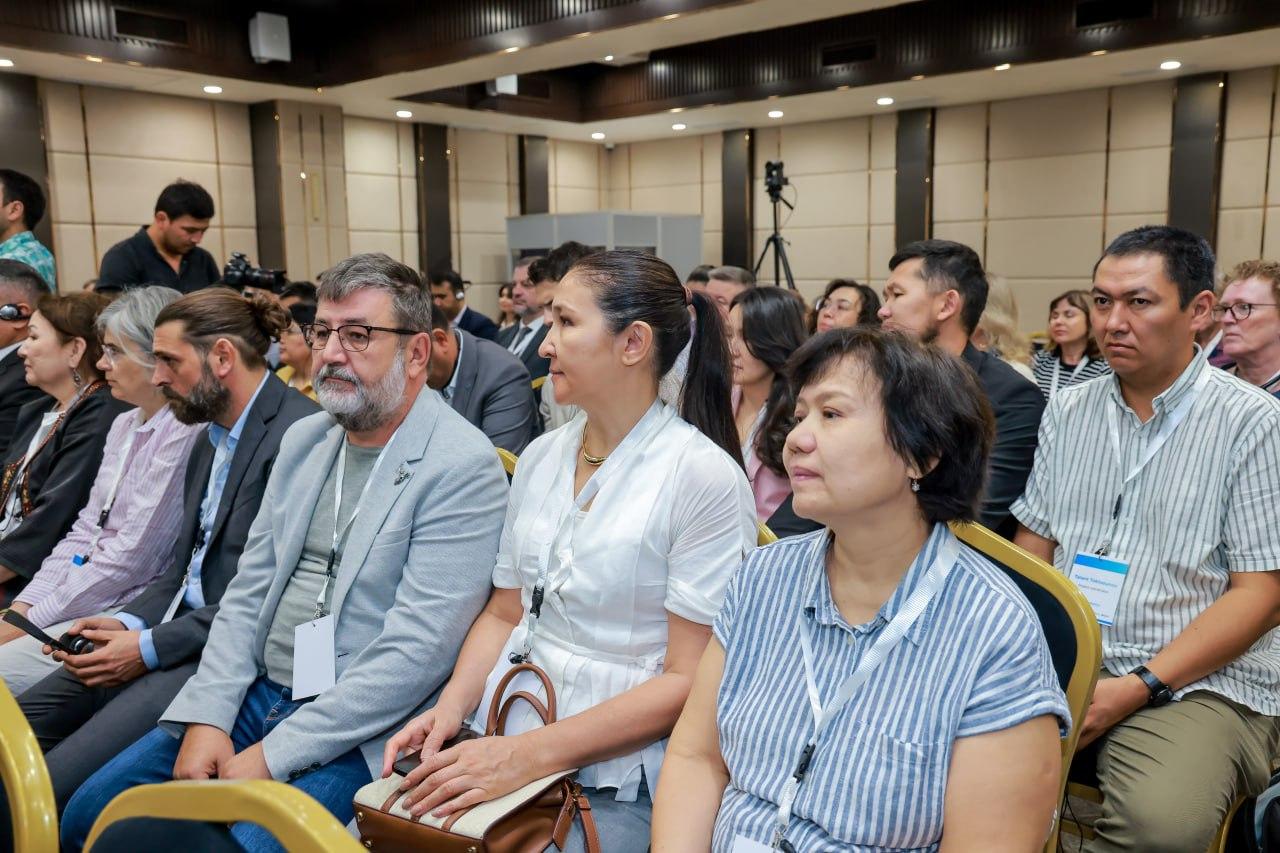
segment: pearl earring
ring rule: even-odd
[[[76,368],[72,368],[72,379],[75,386],[79,387],[83,384],[83,380],[80,374]]]
[[[910,478],[910,486],[913,493],[918,493],[920,489],[919,479],[914,478]]]

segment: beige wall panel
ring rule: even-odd
[[[347,200],[348,226],[355,230],[400,231],[401,225],[397,184],[398,179],[394,176],[347,173]]]
[[[988,217],[994,219],[1022,217],[1083,215],[1100,213],[1103,207],[1106,155],[1100,152],[1074,155],[995,161],[990,162]]]
[[[280,162],[300,169],[303,162],[302,155],[302,134],[299,105],[291,102],[277,102],[277,112],[280,131]]]
[[[92,222],[89,187],[88,167],[85,155],[78,153],[62,153],[54,152],[48,154],[50,204],[48,214],[52,221],[64,223],[87,223]]]
[[[781,214],[787,222],[787,228],[800,228],[818,226],[865,225],[868,221],[868,184],[867,171],[801,175],[791,178],[798,202],[794,211],[781,210]],[[792,198],[794,193],[786,191],[783,197]]]
[[[595,211],[599,209],[599,190],[592,188],[582,188],[559,186],[554,188],[554,213],[573,213]]]
[[[895,227],[891,225],[871,225],[869,231],[869,252],[867,274],[867,280],[874,281],[884,281],[889,274],[888,263],[896,251],[895,238]]]
[[[460,181],[457,185],[457,194],[459,199],[457,223],[461,234],[478,232],[505,235],[505,219],[508,214],[506,185],[468,181]]]
[[[1280,258],[1280,207],[1268,207],[1265,216],[1265,230],[1262,257],[1270,259]]]
[[[94,250],[94,238],[92,226],[85,224],[54,224],[52,229],[53,237],[53,248],[56,258],[56,272],[60,292],[69,293],[78,291],[84,282],[97,276],[99,256]]]
[[[630,187],[630,178],[629,174],[630,162],[630,145],[618,145],[611,151],[605,150],[605,171],[608,191],[612,194],[624,194],[628,192]]]
[[[507,166],[506,135],[492,132],[458,129],[454,132],[456,140],[452,150],[457,163],[459,181],[495,182],[504,184],[508,183]]]
[[[756,182],[762,182],[764,174],[764,166],[767,161],[781,159],[781,127],[776,126],[756,128],[752,131],[754,146],[754,169],[753,174],[756,178]]]
[[[396,174],[398,156],[397,145],[397,129],[394,123],[349,116],[344,123],[345,168],[350,173]]]
[[[344,169],[340,166],[326,166],[323,170],[323,174],[328,214],[328,223],[331,228],[340,225],[344,227],[348,224],[348,213],[346,199],[346,177]]]
[[[402,177],[411,178],[416,175],[416,157],[413,139],[412,125],[404,122],[396,122],[398,155],[397,164],[399,173]]]
[[[702,151],[703,182],[722,182],[723,137],[721,133],[708,133],[698,137]]]
[[[229,254],[224,247],[224,236],[221,228],[211,227],[204,236],[200,245],[212,255],[219,267],[229,258]]]
[[[703,233],[702,263],[718,266],[722,264],[723,244],[723,235],[721,231],[711,231]]]
[[[597,161],[599,146],[591,144],[556,140],[552,140],[556,178],[553,185],[560,187],[595,189],[599,186],[599,170]]]
[[[1217,244],[1215,248],[1219,269],[1226,272],[1239,262],[1259,258],[1262,247],[1264,211],[1260,208],[1252,209],[1226,210],[1220,211],[1218,222]]]
[[[255,190],[252,167],[248,166],[223,164],[218,167],[218,179],[220,187],[221,205],[217,210],[215,222],[225,226],[252,226],[256,224]]]
[[[350,244],[350,233],[346,227],[339,228],[329,227],[330,262],[326,269],[351,255]],[[313,278],[317,275],[324,270],[313,271]]]
[[[1171,144],[1173,97],[1173,80],[1164,80],[1150,83],[1117,87],[1112,90],[1110,141],[1110,150],[1167,146]]]
[[[305,223],[307,214],[305,195],[305,181],[301,179],[300,172],[282,170],[280,190],[281,194],[284,223],[292,225],[301,225]]]
[[[895,184],[896,174],[895,170],[878,170],[870,172],[870,182],[869,221],[874,224],[891,224],[895,222],[895,195],[896,189]]]
[[[331,256],[329,242],[329,229],[323,226],[309,226],[307,230],[308,252],[308,277],[313,277],[330,266],[330,260]]]
[[[248,105],[217,102],[214,106],[215,117],[218,161],[223,164],[252,165],[252,148]]]
[[[797,291],[807,306],[813,306],[821,296],[825,288],[829,281],[828,279],[797,279],[795,283]]]
[[[936,222],[932,230],[932,238],[951,240],[961,243],[975,250],[982,257],[984,252],[984,224],[980,221],[970,221],[958,222]],[[873,273],[880,275],[881,273],[873,269]]]
[[[345,159],[345,120],[341,108],[336,106],[329,108],[321,108],[321,114],[323,122],[323,138],[325,162],[327,166],[343,166]]]
[[[39,94],[44,104],[45,140],[48,151],[73,152],[83,153],[85,149],[84,129],[79,87],[75,84],[58,82],[41,79],[39,83]]]
[[[217,259],[223,264],[231,252],[244,252],[249,259],[256,263],[260,260],[258,256],[257,233],[255,228],[243,227],[227,227],[222,230],[224,257]]]
[[[991,104],[990,131],[990,156],[992,160],[1049,156],[1106,150],[1107,92],[1100,89],[996,102]]]
[[[684,185],[660,187],[647,187],[641,186],[633,187],[631,195],[631,210],[653,213],[701,214],[702,196],[700,183],[694,182]]]
[[[1272,137],[1270,144],[1270,154],[1268,172],[1268,182],[1267,195],[1269,204],[1280,200],[1280,135]],[[1277,131],[1280,131],[1280,124],[1277,124]],[[1280,99],[1276,100],[1280,103]]]
[[[476,283],[468,291],[467,303],[472,309],[484,314],[492,319],[497,313],[497,303],[498,293],[501,283]]]
[[[461,249],[460,273],[466,278],[476,283],[503,283],[506,279],[508,262],[505,234],[471,234],[464,232],[460,235]]]
[[[384,253],[394,258],[398,258],[403,248],[400,231],[366,231],[350,230],[349,235],[350,251],[352,255],[361,253],[376,252]]]
[[[631,188],[683,186],[700,183],[702,179],[700,144],[696,138],[678,139],[632,143],[630,147]],[[633,200],[633,207],[638,208]]]
[[[794,275],[798,278],[821,279],[864,276],[867,268],[867,247],[868,233],[866,225],[834,228],[789,229],[785,235],[791,244],[787,249]],[[772,250],[766,266],[772,271]]]
[[[301,112],[303,162],[309,169],[318,169],[324,165],[324,147],[323,130],[319,113],[311,108]]]
[[[717,181],[702,184],[702,202],[703,226],[704,230],[722,231],[723,227],[723,184],[718,180],[719,174],[717,172]]]
[[[871,117],[871,138],[870,165],[872,169],[894,169],[896,165],[896,135],[897,113],[890,113]]]
[[[147,224],[141,221],[135,225],[123,224],[106,224],[99,222],[94,227],[94,239],[97,249],[98,256],[97,261],[100,263],[102,257],[113,245],[135,235],[139,226]]]
[[[153,219],[155,200],[166,185],[180,178],[201,184],[213,196],[216,211],[222,208],[217,189],[217,167],[211,162],[185,162],[150,160],[90,155],[90,174],[96,221],[105,224],[146,224]]]
[[[630,201],[630,190],[626,188],[621,189],[611,189],[606,193],[604,209],[609,210],[628,210],[631,208]]]
[[[399,256],[400,261],[415,269],[421,269],[421,264],[418,240],[416,232],[401,232],[401,252]]]
[[[1258,207],[1264,204],[1265,177],[1268,166],[1268,149],[1271,141],[1265,138],[1227,140],[1223,144],[1219,200],[1220,208]]]
[[[989,223],[987,242],[987,265],[1010,278],[1068,278],[1089,275],[1098,254],[1103,229],[1102,216],[1065,218],[994,220]]]
[[[1060,279],[1010,278],[1009,283],[1013,291],[1019,314],[1019,328],[1026,334],[1042,332],[1046,329],[1050,302],[1057,296],[1071,289],[1089,289],[1090,281],[1072,278]]]
[[[216,158],[212,105],[209,101],[97,87],[84,87],[84,100],[90,152],[140,158],[195,160],[213,162]]]
[[[786,126],[782,128],[781,152],[787,175],[791,176],[849,172],[867,169],[869,160],[869,118],[853,118]]]
[[[1167,209],[1169,175],[1170,171],[1170,149],[1166,148],[1136,149],[1111,152],[1108,170],[1106,210],[1108,214],[1120,214],[1162,211]]]
[[[933,176],[933,217],[935,222],[980,220],[984,217],[986,170],[986,165],[983,161],[935,165]]]
[[[1148,225],[1158,225],[1167,223],[1167,216],[1165,212],[1117,215],[1112,215],[1107,217],[1102,241],[1098,245],[1089,261],[1089,274],[1091,275],[1092,265],[1100,257],[1105,245],[1109,243],[1116,237],[1128,230]]]
[[[414,232],[418,230],[417,190],[415,181],[407,176],[398,178],[399,186],[400,212],[402,230]]]
[[[296,278],[308,279],[313,277],[313,273],[309,268],[309,259],[306,227],[302,225],[285,225],[285,265],[290,275]]]
[[[935,114],[935,129],[934,164],[951,164],[985,160],[986,155],[987,131],[987,104],[970,105],[939,108]]]
[[[1263,68],[1232,72],[1228,76],[1226,91],[1226,116],[1224,134],[1225,140],[1233,140],[1268,136],[1271,132],[1270,123],[1275,82],[1275,68]]]

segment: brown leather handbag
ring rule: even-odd
[[[505,796],[454,813],[443,819],[426,814],[415,820],[401,807],[403,774],[397,771],[386,779],[376,780],[357,791],[354,803],[357,824],[364,847],[379,853],[421,853],[428,850],[443,853],[539,853],[552,845],[562,850],[574,818],[581,817],[588,853],[599,853],[599,842],[588,799],[569,771],[538,779]],[[556,721],[555,692],[544,670],[527,662],[515,665],[499,682],[488,714],[485,736],[502,736],[510,710],[516,701],[523,700],[533,706],[545,725]],[[511,680],[522,671],[531,672],[542,681],[547,697],[546,706],[530,692],[518,691],[503,699]]]

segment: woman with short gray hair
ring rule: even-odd
[[[183,509],[182,493],[188,456],[203,427],[180,423],[171,411],[165,393],[150,382],[153,369],[152,342],[157,314],[182,294],[165,287],[150,287],[127,291],[103,310],[97,320],[102,355],[97,363],[114,397],[135,407],[118,416],[110,427],[102,461],[88,500],[68,533],[55,547],[10,607],[55,637],[69,631],[82,634],[98,647],[97,651],[75,657],[77,676],[90,677],[104,673],[116,651],[101,647],[126,641],[125,625],[117,619],[95,619],[90,629],[75,620],[105,612],[108,616],[135,597],[168,567]],[[41,643],[9,624],[0,624],[0,676],[15,696],[58,667],[59,662],[41,653]]]

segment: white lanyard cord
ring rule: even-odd
[[[825,729],[894,649],[925,610],[941,588],[958,558],[960,546],[953,533],[946,531],[935,558],[919,584],[862,658],[853,672],[843,681],[830,701],[823,707],[818,691],[813,649],[803,612],[796,616],[796,627],[800,638],[807,694],[815,724],[813,733],[806,742],[792,775],[785,782],[779,805],[772,845],[773,849],[790,849],[785,837],[799,789],[804,780],[819,740]],[[827,539],[821,540],[821,548],[825,553]]]
[[[1062,362],[1060,357],[1055,357],[1049,395],[1051,397],[1055,394],[1059,386]],[[1077,377],[1084,368],[1089,364],[1090,360],[1086,355],[1081,358],[1081,360],[1072,371],[1069,377],[1069,385],[1074,384]]]
[[[95,529],[88,548],[80,563],[86,563],[90,561],[98,546],[116,499],[124,474],[129,462],[129,457],[136,440],[139,425],[130,431],[124,441],[120,455],[120,463],[114,473],[112,481],[97,519]]]
[[[326,564],[324,582],[316,601],[316,610],[314,618],[318,619],[327,614],[328,606],[327,594],[331,583],[335,576],[334,570],[340,543],[344,542],[356,518],[380,466],[398,431],[397,430],[380,451],[366,479],[351,515],[345,524],[339,525],[345,469],[347,441],[344,435],[336,459],[337,469],[335,477],[334,500],[334,527],[331,547]]]

